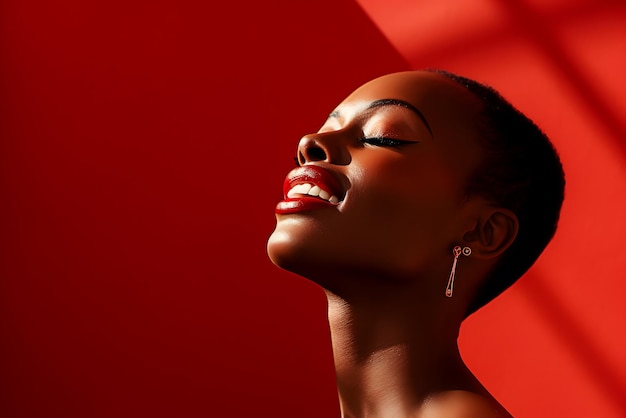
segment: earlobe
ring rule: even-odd
[[[472,231],[468,231],[464,236],[464,241],[471,246],[474,256],[481,258],[494,258],[500,255],[512,244],[516,237],[518,232],[519,224],[517,217],[512,211],[502,208],[494,208],[483,216],[483,218],[479,219]]]

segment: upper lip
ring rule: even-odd
[[[309,184],[315,185],[328,192],[332,196],[336,196],[340,202],[345,198],[345,192],[340,182],[331,171],[315,165],[304,165],[296,168],[289,173],[285,179],[283,186],[283,191],[285,198],[287,198],[287,194],[295,185],[308,183]]]

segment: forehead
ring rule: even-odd
[[[389,74],[373,80],[361,86],[352,93],[338,106],[337,110],[347,109],[383,99],[396,99],[408,102],[420,111],[431,126],[435,136],[453,136],[460,133],[464,135],[474,132],[481,108],[480,100],[456,82],[440,74],[426,71],[408,71],[397,73]]]

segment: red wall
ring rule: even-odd
[[[1,112],[0,195],[2,199],[0,285],[0,417],[206,417],[231,416],[306,417],[335,416],[337,406],[323,295],[307,281],[277,270],[266,258],[265,243],[274,226],[274,207],[282,193],[282,179],[292,166],[296,142],[302,134],[316,130],[329,111],[355,86],[385,72],[409,68],[352,1],[325,1],[301,5],[293,1],[245,2],[151,1],[40,1],[6,0],[0,13]]]
[[[0,417],[286,417],[338,417],[324,297],[313,284],[272,267],[265,254],[265,240],[274,227],[273,207],[280,197],[283,176],[291,167],[296,142],[302,134],[316,130],[327,113],[352,89],[374,76],[417,66],[396,45],[392,45],[355,1],[341,0],[249,2],[149,1],[41,1],[3,0],[0,7]],[[588,202],[581,190],[572,193],[563,217],[570,228],[561,233],[541,270],[532,271],[526,287],[513,289],[504,299],[472,319],[463,335],[464,353],[490,387],[518,417],[532,411],[523,405],[552,402],[551,416],[568,416],[572,396],[589,398],[581,406],[614,413],[624,374],[620,364],[611,371],[611,362],[625,342],[595,314],[590,325],[586,313],[603,307],[614,325],[616,298],[624,293],[623,282],[616,283],[603,302],[573,295],[589,302],[572,314],[573,302],[543,303],[558,290],[544,285],[549,278],[578,270],[563,248],[577,240],[579,246],[592,239],[596,222],[578,219],[576,202]],[[599,273],[622,279],[611,245],[622,243],[619,233],[593,254]],[[584,138],[585,154],[565,150],[564,157],[570,168],[587,154],[602,161],[610,151],[598,151]],[[451,56],[448,61],[424,60],[421,64],[445,64],[474,76],[483,72],[480,63],[458,65]],[[560,329],[571,339],[540,337],[557,329],[562,306],[575,318]],[[557,314],[547,328],[537,328],[552,308]],[[615,230],[625,231],[623,219],[610,212]],[[550,107],[550,98],[559,95],[558,84],[540,104]],[[546,379],[552,386],[545,393],[532,384]],[[623,176],[623,164],[609,167],[611,175]],[[582,173],[570,175],[571,181],[592,181]],[[582,347],[579,356],[566,349],[569,343]],[[597,203],[611,211],[614,199]],[[585,362],[591,354],[598,357],[590,369]],[[505,89],[513,79],[497,79]],[[588,335],[593,326],[605,328]]]

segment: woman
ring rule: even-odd
[[[296,155],[297,166],[287,177],[284,184],[285,199],[276,206],[277,225],[268,242],[268,254],[276,265],[319,283],[326,293],[342,417],[510,417],[468,369],[459,355],[457,339],[461,321],[514,283],[539,256],[555,232],[563,197],[564,175],[557,155],[544,133],[493,90],[468,79],[443,71],[419,71],[388,74],[359,87],[332,112],[318,133],[301,138]]]

